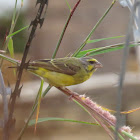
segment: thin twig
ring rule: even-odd
[[[77,101],[81,104],[85,106],[87,106],[81,99],[77,93],[76,92],[77,96],[73,94],[76,94],[72,91],[66,88],[65,89],[60,87],[58,87],[58,89],[68,96],[71,97]],[[108,122],[109,125],[115,126],[115,124],[110,121],[102,115],[98,113],[96,114],[98,115],[104,120],[107,122]],[[88,108],[90,108],[92,111],[93,109],[91,109],[91,107],[88,106]],[[73,95],[74,95],[74,96],[73,97]]]
[[[60,36],[59,40],[57,44],[54,52],[52,56],[52,58],[56,58],[55,57],[57,53],[63,38],[67,28],[71,19],[73,15],[81,0],[78,0],[78,1],[75,5],[73,9],[71,11],[66,22],[62,32]]]
[[[64,88],[58,87],[58,89],[71,98],[72,98],[73,101],[76,101],[77,104],[77,101],[79,105],[83,107],[82,108],[84,107],[90,116],[91,116],[97,121],[98,121],[99,124],[104,128],[107,133],[111,138],[112,140],[113,138],[113,133],[108,129],[107,125],[105,125],[103,121],[108,122],[106,123],[112,126],[115,126],[115,124],[113,123],[102,115],[102,114],[98,112],[94,109],[92,108],[88,105],[84,103],[84,102],[77,93],[75,94],[76,93],[66,88]]]
[[[25,63],[27,56],[30,46],[35,34],[35,32],[39,23],[41,26],[43,23],[41,18],[43,11],[44,8],[47,3],[48,0],[45,1],[40,1],[40,6],[35,19],[33,19],[35,20],[31,22],[31,26],[32,26],[31,32],[24,51],[23,56],[19,69],[17,77],[17,79],[14,91],[13,92],[11,95],[11,98],[9,108],[9,116],[7,126],[7,140],[9,139],[10,133],[10,125],[11,125],[10,123],[13,119],[13,114],[15,106],[16,99],[19,94],[20,94],[21,88],[19,88],[22,75],[24,67],[25,67]]]

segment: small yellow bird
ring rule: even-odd
[[[74,85],[82,83],[90,78],[97,68],[101,68],[102,66],[102,64],[95,59],[91,57],[84,57],[80,58],[72,57],[65,57],[65,58],[47,59],[37,60],[29,63],[29,65],[27,69],[28,70],[33,73],[43,78],[44,78],[45,81],[51,85],[57,87],[62,87],[67,86]]]
[[[84,81],[88,80],[97,69],[102,67],[102,64],[95,59],[91,57],[84,57],[80,58],[72,57],[63,57],[65,58],[47,59],[42,59],[30,62],[29,63],[27,67],[27,70],[42,78],[48,83],[52,86],[58,87],[62,87],[79,84],[84,82]],[[0,54],[0,57],[6,60],[19,66],[20,65],[20,61],[10,58],[7,56]],[[16,66],[17,67],[12,67],[14,68],[18,67]]]

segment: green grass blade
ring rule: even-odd
[[[62,121],[71,122],[80,123],[93,125],[97,125],[99,124],[87,122],[74,120],[70,119],[58,118],[53,117],[49,117],[47,118],[39,118],[37,123],[39,123],[49,121]],[[37,120],[33,120],[29,121],[29,124],[28,125],[30,126],[35,124],[36,122],[35,121]]]
[[[128,137],[132,140],[139,140],[131,134],[125,131],[122,131],[123,134]]]
[[[52,86],[48,85],[48,86],[42,94],[42,97],[44,97],[50,90]]]
[[[125,37],[123,34],[122,36],[118,36],[105,38],[98,39],[92,40],[88,40],[87,43],[93,43],[105,40],[113,39],[122,38],[120,37]]]
[[[17,64],[17,65],[21,62],[19,60],[13,59],[7,56],[0,54],[0,58],[1,58],[8,61],[9,62],[14,63],[12,64]]]
[[[65,0],[68,7],[71,12],[71,7],[68,2],[69,1]]]
[[[38,93],[37,97],[38,95],[37,100],[37,105],[38,103],[37,108],[36,116],[35,125],[35,130],[36,130],[38,119],[40,108],[41,101],[42,93],[44,82],[44,81],[41,77],[41,82],[40,87]],[[32,108],[32,110],[33,110],[33,109]]]
[[[11,57],[14,58],[14,51],[13,44],[13,40],[14,39],[10,38],[8,44],[8,49]]]
[[[97,119],[97,117],[95,117],[95,115],[93,115],[94,114],[93,111],[90,108],[88,108],[89,107],[83,104],[83,105],[81,103],[74,99],[73,100],[75,103],[78,104],[82,109],[84,109],[90,116],[96,120],[96,122],[98,122],[98,125],[102,126],[106,132],[108,133],[108,135],[112,137],[112,134],[111,131],[109,130],[108,126],[105,125],[102,121],[100,121],[99,119]],[[90,109],[91,111],[89,111]],[[87,108],[86,108],[87,107]],[[108,131],[109,130],[109,131]]]
[[[114,51],[123,49],[124,47],[124,43],[119,43],[121,44],[117,44],[104,47],[97,48],[86,50],[79,52],[77,56],[78,58],[86,56],[92,56],[100,54],[107,53]],[[134,47],[140,45],[138,44],[130,44],[129,47]]]
[[[26,29],[30,26],[29,25],[27,26],[26,26],[18,30],[13,33],[8,35],[7,38],[11,37]]]
[[[13,40],[11,36],[8,43],[8,48],[11,58],[14,58],[14,53]],[[16,73],[15,69],[13,69],[14,75],[16,75]]]
[[[92,29],[84,41],[78,49],[74,52],[72,56],[74,57],[78,57],[77,56],[82,49],[84,48],[87,43],[87,42],[93,34],[97,28],[106,16],[112,8],[116,1],[117,0],[113,0],[111,4],[108,9],[107,9],[103,15],[98,21]]]
[[[12,20],[12,24],[14,24],[15,19],[16,15],[17,5],[17,0],[15,2],[15,7],[14,8]],[[12,25],[11,24],[11,26],[12,26]]]
[[[118,132],[118,137],[119,135],[120,140],[125,140],[122,136],[120,132]],[[114,132],[115,130],[114,126],[110,126],[113,130]]]

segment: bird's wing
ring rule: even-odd
[[[34,61],[29,64],[29,69],[34,67],[38,68],[36,67],[40,67],[46,69],[50,71],[61,73],[67,74],[70,75],[74,75],[81,69],[80,66],[75,65],[73,64],[69,61],[62,61],[55,59],[50,60],[52,59],[41,59],[43,60],[38,60]],[[30,67],[31,66],[33,67]]]

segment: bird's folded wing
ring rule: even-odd
[[[81,69],[80,67],[73,64],[68,61],[69,62],[65,61],[65,62],[53,59],[52,60],[50,59],[41,59],[43,60],[38,60],[34,61],[29,64],[29,68],[33,68],[34,67],[38,68],[38,67],[46,69],[50,71],[61,73],[69,75],[74,75]],[[33,67],[30,67],[31,66]]]

